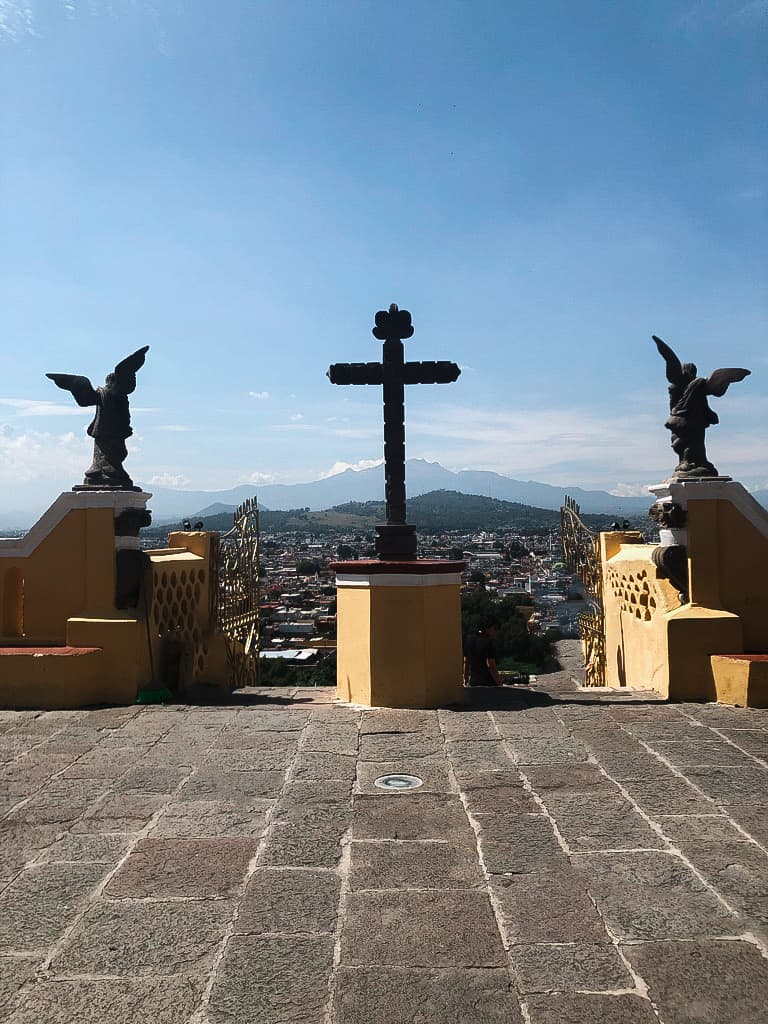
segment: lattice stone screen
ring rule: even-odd
[[[205,559],[188,552],[172,552],[166,557],[152,557],[153,579],[152,600],[150,623],[161,644],[161,651],[168,652],[171,643],[179,658],[179,686],[182,690],[191,684],[205,680],[208,661],[209,613],[209,578]]]

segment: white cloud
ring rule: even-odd
[[[188,486],[190,482],[189,478],[183,474],[166,473],[157,474],[151,477],[149,481],[150,485],[160,486],[177,489],[182,489]]]
[[[259,472],[258,471],[238,477],[237,484],[265,484],[278,482],[280,478],[280,474]]]
[[[284,432],[307,431],[317,432],[318,428],[309,423],[293,422],[294,423],[280,424],[276,424],[272,425],[267,428],[269,431],[279,433]]]
[[[644,494],[643,485],[662,481],[672,473],[676,460],[669,444],[669,433],[663,426],[665,407],[655,411],[632,410],[632,414],[623,416],[592,408],[539,407],[534,409],[489,410],[463,406],[439,406],[426,414],[417,412],[408,417],[407,457],[436,461],[450,469],[468,468],[492,471],[515,478],[530,479],[553,484],[605,489],[630,488],[628,493]],[[707,432],[707,454],[720,470],[747,484],[765,476],[768,468],[761,415],[762,399],[755,395],[751,400],[753,420],[745,413],[741,431],[734,427],[742,417],[728,395],[730,413],[724,427],[718,426]]]
[[[498,411],[455,406],[432,409],[428,418],[419,412],[409,418],[407,455],[437,461],[449,468],[461,466],[493,471],[517,478],[604,487],[624,483],[639,483],[659,479],[657,467],[665,465],[667,437],[653,415],[638,412],[623,419],[585,409],[548,408],[503,410]],[[621,470],[625,467],[632,467],[623,481]]]
[[[303,420],[304,418],[303,414],[298,413],[290,416],[289,418],[291,422],[297,422]]]
[[[157,51],[163,56],[172,55],[165,24],[174,15],[177,19],[184,14],[184,4],[164,5],[175,10],[164,10],[162,5],[153,0],[123,0],[117,3],[112,0],[60,0],[50,0],[45,4],[31,0],[0,0],[0,41],[4,39],[17,44],[25,37],[44,37],[47,22],[51,12],[50,8],[58,3],[68,20],[75,20],[79,15],[91,18],[101,16],[116,20],[124,17],[138,9],[143,15],[151,31]]]
[[[383,465],[384,460],[381,458],[377,459],[362,459],[353,463],[341,461],[336,461],[329,470],[320,474],[318,479],[326,479],[344,472],[348,470],[358,471],[373,468],[377,466]]]
[[[646,484],[633,484],[623,483],[617,485],[609,490],[609,493],[618,497],[648,497],[649,492]]]
[[[728,26],[746,31],[752,31],[765,26],[768,21],[768,0],[695,0],[697,1],[680,13],[676,20],[677,26],[685,32],[700,32],[708,28],[717,28]]]
[[[93,416],[93,410],[80,407],[73,403],[71,404],[58,403],[51,401],[44,401],[8,398],[0,398],[0,405],[15,409],[17,417],[68,416],[72,415],[82,417]]]
[[[18,41],[23,35],[35,35],[32,3],[28,0],[0,0],[0,37],[4,37],[12,41]]]
[[[754,186],[744,188],[737,193],[736,197],[737,199],[749,201],[762,199],[765,195],[765,188],[756,185]]]
[[[768,22],[768,0],[750,0],[746,3],[738,3],[737,8],[730,16],[730,20],[740,24],[744,27],[750,29],[758,27],[765,27]]]
[[[416,411],[409,415],[408,431],[411,442],[415,437],[436,437],[493,448],[499,455],[509,450],[526,452],[526,459],[537,462],[562,459],[564,454],[582,454],[585,446],[596,449],[626,449],[628,443],[633,447],[654,428],[655,422],[649,414],[635,413],[631,419],[619,420],[612,416],[596,413],[589,409],[546,408],[495,410],[452,405],[433,407],[428,414]]]
[[[302,417],[292,417],[292,422],[270,425],[267,429],[272,432],[281,433],[300,431],[305,432],[311,432],[317,436],[345,438],[352,438],[358,440],[369,439],[380,439],[382,435],[382,428],[380,424],[373,426],[358,425],[342,426],[337,426],[332,418],[322,423],[314,423],[305,421]],[[349,417],[342,417],[337,421],[343,423],[349,423]]]
[[[195,430],[195,428],[191,426],[185,425],[172,424],[170,425],[164,425],[157,428],[160,430],[170,432],[191,432]]]
[[[16,486],[39,481],[49,482],[52,490],[60,490],[80,481],[91,460],[91,443],[88,437],[71,432],[58,435],[47,432],[17,430],[6,423],[0,430],[0,492],[10,496]]]
[[[258,400],[268,400],[271,396],[268,391],[249,391],[248,394],[251,398]]]
[[[35,400],[11,398],[0,398],[0,405],[15,410],[16,416],[21,417],[74,416],[82,418],[92,418],[94,414],[94,407],[80,407],[74,402],[61,403],[47,400]],[[149,407],[131,406],[131,414],[152,414],[160,412],[159,408]]]

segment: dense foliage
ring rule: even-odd
[[[297,562],[296,569],[297,575],[302,576],[313,576],[323,571],[326,567],[325,562],[314,559],[302,559]]]
[[[336,686],[336,655],[333,653],[319,662],[309,665],[299,665],[293,664],[289,661],[277,658],[261,658],[259,664],[259,686]]]
[[[524,534],[559,529],[560,517],[559,512],[477,495],[469,495],[454,491],[440,490],[408,499],[408,518],[422,534],[437,534],[453,530],[465,532],[504,529],[515,530]],[[371,532],[375,523],[385,521],[385,506],[383,502],[347,502],[328,510],[313,512],[306,508],[284,511],[260,510],[260,526],[262,535],[278,532],[294,532],[324,535],[342,532],[359,531],[360,540]],[[232,525],[232,512],[201,517],[206,530],[226,532]],[[582,518],[592,529],[608,529],[611,516],[586,515]],[[144,537],[157,536],[158,541],[170,530],[182,529],[180,523],[171,526],[151,527],[141,532]],[[364,556],[365,552],[360,548],[359,555]]]
[[[501,668],[529,665],[538,671],[554,668],[555,660],[551,638],[545,636],[533,635],[529,632],[527,620],[519,609],[534,599],[524,595],[512,595],[499,599],[489,594],[483,588],[465,592],[462,596],[462,630],[464,637],[477,632],[489,616],[494,616],[500,623],[496,639],[498,656],[497,660]]]

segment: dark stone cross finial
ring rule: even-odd
[[[461,372],[457,364],[449,361],[405,362],[403,341],[414,334],[410,312],[400,309],[393,302],[388,311],[376,312],[373,336],[384,342],[381,363],[341,363],[331,365],[327,374],[332,384],[347,385],[378,385],[383,387],[386,524],[376,526],[377,538],[376,547],[379,559],[412,560],[416,558],[416,529],[406,522],[404,388],[406,384],[455,383]]]

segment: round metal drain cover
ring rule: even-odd
[[[374,785],[379,788],[390,790],[402,791],[415,789],[423,785],[423,780],[413,775],[401,774],[389,774],[379,777],[374,780]]]

